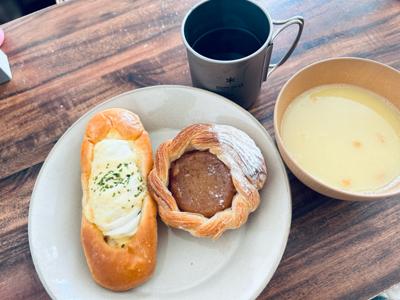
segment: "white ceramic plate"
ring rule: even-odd
[[[118,96],[96,107],[82,117],[66,131],[49,154],[38,176],[31,199],[29,215],[29,242],[34,265],[43,284],[50,296],[57,299],[225,299],[246,299],[255,298],[264,288],[276,270],[285,248],[289,231],[291,218],[291,199],[287,177],[283,164],[272,139],[261,125],[247,112],[223,97],[198,89],[180,86],[156,86],[136,90]],[[250,215],[248,222],[239,229],[226,232],[216,241],[207,239],[195,238],[185,231],[170,229],[159,220],[158,262],[155,273],[147,283],[135,289],[121,293],[115,293],[102,288],[93,281],[87,267],[80,243],[81,200],[80,169],[79,161],[81,141],[87,122],[94,113],[112,107],[126,108],[138,114],[151,137],[154,150],[163,141],[174,136],[182,128],[192,123],[207,122],[232,125],[244,131],[253,138],[261,149],[266,160],[268,172],[267,182],[261,193],[261,203],[257,211]]]

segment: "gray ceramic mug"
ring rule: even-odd
[[[212,91],[222,95],[247,108],[251,106],[258,97],[262,84],[273,71],[287,60],[294,50],[300,38],[305,23],[302,17],[296,16],[286,20],[278,21],[273,21],[267,12],[255,2],[244,0],[211,0],[199,3],[189,11],[183,21],[181,30],[184,43],[186,47],[192,82],[194,86]],[[243,32],[252,36],[258,41],[259,46],[245,56],[227,56],[220,58],[212,54],[207,53],[207,36],[220,30],[233,30]],[[297,35],[290,48],[277,64],[270,64],[274,40],[282,31],[292,25],[298,25]],[[236,44],[231,44],[235,47],[247,45],[248,41],[239,35]],[[230,47],[223,43],[223,37],[214,41],[221,47]],[[283,25],[277,31],[273,32],[273,25]],[[204,44],[201,39],[205,40]],[[247,51],[252,49],[244,49]]]

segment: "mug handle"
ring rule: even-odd
[[[270,64],[268,68],[267,79],[270,75],[275,69],[281,65],[288,59],[295,49],[301,36],[303,29],[304,25],[304,21],[303,17],[299,16],[294,16],[294,17],[284,20],[273,20],[273,24],[276,25],[284,25],[280,28],[273,34],[271,42],[273,44],[274,41],[277,36],[283,31],[287,28],[292,25],[298,25],[298,30],[297,35],[295,39],[287,53],[281,58],[279,62],[274,64]]]

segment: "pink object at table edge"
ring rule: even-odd
[[[4,32],[0,27],[0,46],[3,44],[4,40]]]

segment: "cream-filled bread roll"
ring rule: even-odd
[[[147,176],[151,169],[153,164],[150,138],[137,115],[127,110],[113,108],[98,113],[88,122],[81,149],[81,179],[83,192],[82,207],[81,241],[88,266],[95,281],[103,287],[117,291],[127,290],[133,288],[149,279],[155,268],[156,262],[157,240],[156,206],[149,194],[147,188]]]

